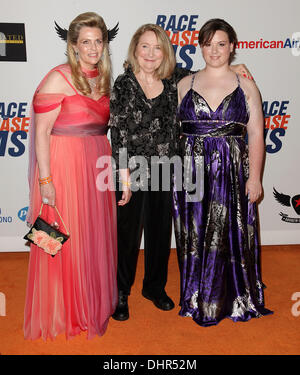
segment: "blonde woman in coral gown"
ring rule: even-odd
[[[48,222],[58,222],[61,231],[65,231],[53,206],[57,207],[71,236],[54,258],[35,245],[31,245],[26,297],[24,323],[25,339],[53,339],[60,333],[65,332],[67,340],[86,330],[88,339],[105,333],[110,316],[114,312],[118,298],[116,280],[117,243],[116,238],[116,205],[111,176],[111,167],[110,163],[111,149],[106,134],[106,130],[109,116],[110,64],[108,49],[108,33],[103,19],[95,13],[84,13],[75,18],[71,23],[68,33],[68,64],[61,65],[51,70],[40,84],[34,96],[33,103],[34,110],[30,138],[30,164],[29,168],[30,204],[28,215],[28,222],[33,223],[39,212],[42,202],[44,203],[42,215]],[[105,157],[109,164],[99,164],[99,156]],[[129,199],[129,192],[124,192],[124,200]],[[101,172],[105,174],[109,178],[101,179]]]

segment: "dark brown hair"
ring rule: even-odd
[[[230,55],[230,64],[233,60],[235,55],[235,50],[237,46],[238,42],[237,36],[235,31],[231,25],[224,20],[222,19],[214,18],[216,19],[211,19],[204,24],[201,28],[199,32],[198,41],[201,48],[204,44],[205,44],[210,42],[212,39],[216,31],[221,30],[219,31],[223,31],[228,35],[229,41],[229,42],[233,44],[233,50]]]

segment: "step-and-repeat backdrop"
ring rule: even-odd
[[[259,207],[262,244],[300,244],[300,175],[299,171],[300,119],[300,79],[300,4],[299,0],[246,0],[242,2],[235,0],[220,1],[179,0],[165,1],[115,0],[111,1],[95,0],[54,0],[48,1],[24,0],[3,0],[1,4],[0,23],[0,205],[0,251],[28,251],[22,238],[27,229],[25,222],[28,203],[27,167],[28,157],[28,132],[32,94],[41,79],[52,67],[65,62],[66,43],[60,37],[55,28],[55,21],[59,27],[67,29],[71,20],[80,13],[93,10],[103,16],[109,29],[117,28],[116,36],[110,44],[114,78],[123,71],[122,67],[132,35],[139,26],[145,23],[156,23],[163,27],[171,38],[179,66],[197,71],[204,65],[197,42],[198,31],[204,22],[211,18],[224,18],[237,30],[239,41],[236,63],[245,63],[253,75],[261,92],[265,119],[266,158],[263,181],[264,198]],[[174,236],[171,247],[175,247]]]

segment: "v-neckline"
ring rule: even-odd
[[[192,91],[202,98],[205,102],[209,109],[211,113],[215,114],[227,98],[235,93],[240,86],[238,85],[232,92],[225,96],[216,109],[217,110],[213,110],[205,98],[197,91],[192,87],[189,89]]]
[[[164,92],[166,88],[164,81],[164,79],[161,79],[162,85],[163,83],[163,88],[161,92],[156,96],[152,98],[148,98],[145,93],[140,83],[134,73],[132,71],[132,75],[133,75],[136,82],[138,86],[139,91],[142,93],[147,102],[152,102],[159,98]]]

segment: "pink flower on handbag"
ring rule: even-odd
[[[50,236],[46,233],[44,231],[38,230],[38,231],[34,229],[32,231],[31,237],[30,237],[33,242],[47,253],[51,255],[55,255],[62,247],[62,242],[61,244],[62,237],[58,237],[58,239],[57,239],[52,236]]]
[[[53,238],[52,239],[49,235],[49,240],[47,242],[43,247],[46,252],[52,255],[58,254],[56,253],[62,248],[62,244],[58,241]]]
[[[36,230],[32,232],[32,239],[35,244],[40,247],[42,247],[41,244],[46,241],[49,236],[48,234],[40,230],[36,231]]]

